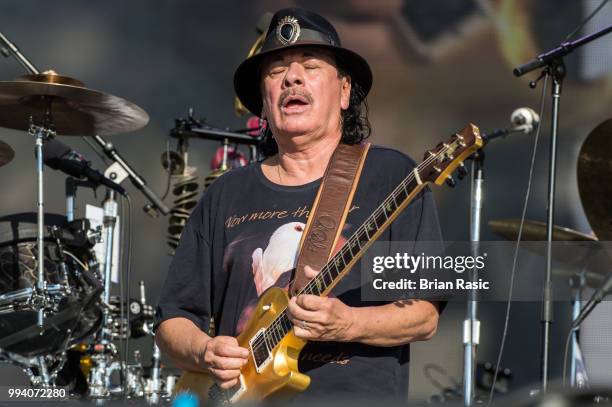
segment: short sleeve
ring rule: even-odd
[[[433,198],[433,194],[429,188],[425,188],[417,196],[399,216],[391,226],[391,239],[394,241],[407,241],[442,242],[442,236],[436,206]]]
[[[200,223],[203,218],[198,212],[202,209],[200,204],[190,218],[182,233],[181,238],[167,275],[156,311],[155,330],[163,321],[181,316],[190,320],[203,331],[208,332],[212,310],[211,286],[212,280],[212,255],[209,243],[200,233],[201,227]]]

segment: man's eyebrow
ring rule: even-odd
[[[282,55],[272,55],[269,60],[270,62],[274,62],[283,61],[284,59]],[[311,51],[305,51],[300,54],[298,54],[302,57],[306,57],[308,58],[315,57],[315,53],[314,53]]]

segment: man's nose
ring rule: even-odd
[[[284,87],[292,87],[298,85],[303,85],[303,70],[300,64],[293,62],[288,67],[284,80]]]

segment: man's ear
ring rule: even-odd
[[[341,109],[344,110],[348,109],[348,108],[350,104],[350,94],[352,85],[350,76],[347,75],[342,77],[341,90]]]

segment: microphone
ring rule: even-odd
[[[540,118],[538,114],[532,109],[527,107],[522,107],[515,110],[511,115],[511,121],[513,130],[517,131],[521,131],[527,134],[531,133],[540,123]]]
[[[46,165],[53,169],[61,171],[73,177],[80,179],[86,179],[97,186],[102,185],[114,190],[125,196],[125,190],[119,185],[106,177],[101,173],[90,166],[90,163],[83,155],[56,139],[51,139],[45,143],[43,151],[43,160]]]
[[[588,315],[590,314],[597,304],[603,300],[612,290],[612,274],[610,274],[600,288],[596,291],[585,305],[581,310],[578,316],[572,323],[571,329],[577,329]]]
[[[490,133],[483,134],[482,137],[486,144],[487,143],[495,138],[504,137],[510,134],[518,133],[529,134],[540,124],[540,117],[533,109],[526,107],[522,107],[513,111],[510,118],[511,124],[511,128],[496,129]]]

